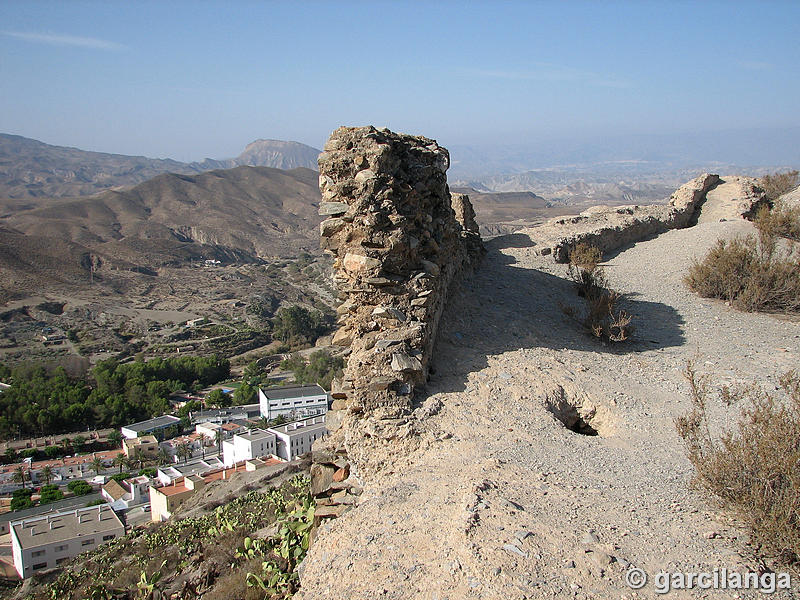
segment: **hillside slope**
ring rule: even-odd
[[[493,239],[484,264],[450,301],[441,325],[433,375],[418,411],[423,414],[420,448],[411,455],[394,457],[393,468],[368,482],[357,507],[324,527],[303,568],[301,598],[478,598],[493,599],[654,597],[652,577],[661,570],[699,572],[723,567],[741,572],[760,569],[749,551],[747,536],[689,488],[692,471],[673,421],[690,409],[683,371],[689,358],[710,375],[715,388],[754,379],[767,385],[796,364],[800,353],[800,322],[783,320],[772,315],[739,313],[719,302],[696,297],[680,282],[693,257],[702,255],[718,237],[753,231],[749,222],[728,220],[672,231],[622,251],[607,262],[612,286],[629,294],[628,308],[636,317],[637,339],[625,346],[603,346],[564,315],[558,305],[578,302],[572,285],[551,258],[536,256],[528,235],[516,234]],[[734,425],[739,409],[715,400],[710,411],[720,429]],[[630,564],[649,572],[651,582],[635,595],[624,582]],[[579,415],[598,435],[582,435],[567,428]],[[718,591],[713,597],[740,598],[736,590]]]
[[[192,176],[164,173],[127,191],[106,191],[90,197],[74,199],[59,198],[0,201],[0,239],[4,247],[0,255],[0,301],[40,292],[56,283],[84,285],[88,280],[90,263],[101,274],[109,269],[135,270],[150,273],[164,265],[178,266],[191,260],[208,259],[247,262],[273,257],[296,256],[303,252],[318,253],[319,195],[316,172],[306,169],[287,171],[265,167],[239,167],[231,170],[213,171]]]
[[[126,191],[107,191],[88,198],[39,200],[32,210],[14,210],[0,202],[3,224],[29,235],[56,237],[87,245],[100,246],[133,238],[214,245],[255,256],[279,255],[289,247],[315,245],[316,207],[318,203],[317,174],[309,169],[286,171],[264,167],[240,167],[230,170],[214,171],[193,176],[163,174]]]

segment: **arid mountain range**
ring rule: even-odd
[[[193,175],[163,174],[125,191],[108,190],[85,198],[43,198],[0,201],[0,269],[4,274],[2,286],[8,292],[28,291],[57,281],[85,280],[90,266],[101,271],[108,268],[149,272],[163,266],[203,259],[246,262],[318,251],[317,233],[319,192],[317,172],[303,168],[288,170],[243,166]]]
[[[61,197],[90,195],[109,188],[130,187],[163,173],[194,174],[214,169],[226,169],[243,165],[289,169],[303,167],[316,169],[316,160],[319,150],[294,142],[259,139],[253,142],[236,158],[218,160],[208,159],[201,162],[185,163],[169,159],[160,159],[85,151],[80,149],[50,145],[36,140],[14,135],[0,134],[0,198]]]

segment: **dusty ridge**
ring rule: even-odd
[[[552,255],[555,261],[562,263],[567,261],[570,249],[582,242],[598,247],[605,253],[668,230],[686,227],[696,220],[698,210],[706,201],[707,195],[722,183],[718,175],[704,174],[690,181],[673,193],[667,206],[624,206],[612,208],[604,206],[593,207],[574,217],[552,219],[543,226],[525,230],[525,234],[529,235],[541,255]],[[763,192],[752,178],[735,177],[723,182],[725,189],[720,192],[716,203],[723,207],[719,215],[706,210],[709,219],[750,217],[765,199]]]
[[[682,372],[690,358],[710,376],[714,390],[754,379],[768,384],[797,363],[800,352],[800,323],[762,314],[737,313],[722,303],[695,297],[680,281],[694,258],[705,253],[717,237],[753,232],[752,224],[740,218],[674,230],[621,251],[606,267],[614,288],[633,295],[629,308],[639,323],[640,337],[625,348],[603,346],[566,319],[558,305],[576,299],[564,267],[539,254],[528,235],[516,234],[493,239],[481,268],[448,303],[433,363],[435,367],[420,408],[418,449],[369,482],[355,509],[324,525],[303,567],[301,598],[421,599],[656,598],[651,576],[659,571],[759,570],[746,535],[689,488],[692,471],[673,421],[690,407]],[[571,405],[599,431],[595,437],[567,430],[559,406]],[[713,422],[721,429],[735,424],[739,409],[715,398],[711,406]],[[624,576],[631,563],[650,573],[651,583],[636,593],[626,586]],[[727,589],[715,593],[672,591],[671,598],[739,598],[759,596]]]

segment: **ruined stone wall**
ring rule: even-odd
[[[333,382],[333,404],[327,418],[330,437],[315,446],[315,464],[311,472],[316,494],[325,496],[332,488],[341,494],[354,474],[367,475],[391,460],[402,439],[412,437],[414,425],[410,417],[414,389],[426,380],[438,324],[452,280],[479,257],[483,249],[468,196],[449,193],[446,177],[450,154],[433,140],[368,127],[340,128],[332,134],[319,159],[321,194],[320,214],[327,217],[320,225],[323,249],[334,255],[334,277],[343,303],[337,308],[339,326],[332,343],[346,348],[347,362],[342,379]]]
[[[564,263],[568,261],[571,249],[581,242],[597,247],[604,253],[671,229],[688,227],[709,191],[721,180],[716,174],[704,174],[688,182],[673,193],[667,206],[656,205],[650,206],[593,207],[576,216],[556,218],[539,227],[524,230],[531,238],[537,251],[544,255],[551,254],[556,262]]]

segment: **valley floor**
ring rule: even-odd
[[[657,598],[653,577],[659,571],[757,570],[745,532],[690,487],[692,470],[673,422],[690,408],[684,372],[688,359],[711,378],[712,389],[751,380],[773,390],[780,374],[797,366],[800,353],[800,322],[780,316],[740,313],[720,302],[698,298],[680,282],[694,256],[702,256],[718,236],[751,231],[746,221],[702,222],[640,243],[608,259],[606,269],[614,288],[627,293],[637,329],[634,342],[605,347],[564,315],[559,305],[579,302],[560,265],[534,254],[527,234],[519,233],[493,239],[481,268],[454,293],[441,324],[432,375],[421,408],[437,414],[426,419],[420,448],[408,457],[399,456],[392,470],[369,482],[358,507],[323,528],[304,565],[300,598],[495,599],[550,598]],[[566,429],[553,415],[575,404],[596,413],[590,423],[600,435],[585,436]],[[735,425],[740,406],[726,407],[715,395],[711,412],[721,429]],[[669,597],[757,597],[754,592],[673,591]],[[651,576],[644,589],[633,591],[624,582],[629,563]]]

